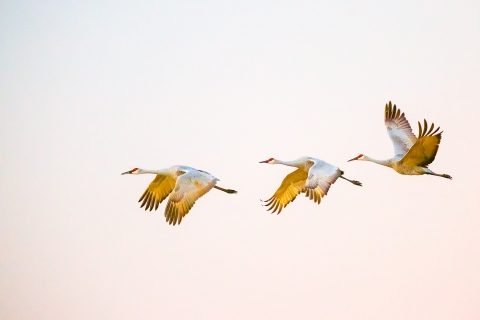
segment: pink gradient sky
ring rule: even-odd
[[[478,124],[480,120],[480,2],[476,1],[341,1],[333,2],[305,1],[99,1],[1,1],[0,11],[0,319],[369,319],[480,319],[480,237]],[[140,210],[137,200],[154,176],[123,176],[119,173],[136,167],[158,169],[181,163],[208,171],[221,180],[219,185],[240,191],[236,196],[213,191],[200,199],[179,227],[165,224],[162,204],[156,213]],[[360,152],[379,159],[392,157],[393,149],[383,124],[383,107],[390,100],[403,110],[417,133],[416,122],[425,118],[445,131],[432,171],[453,175],[453,181],[430,176],[410,177],[371,163],[346,163]],[[319,206],[301,196],[278,216],[267,213],[258,200],[270,197],[291,168],[258,164],[269,157],[290,160],[307,154],[339,166],[349,178],[363,181],[363,189],[339,180]]]

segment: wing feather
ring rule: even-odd
[[[175,179],[169,176],[157,174],[156,178],[151,182],[147,188],[138,201],[138,203],[142,201],[141,208],[145,206],[145,210],[150,210],[154,209],[157,210],[158,206],[171,192],[175,186]]]
[[[170,224],[180,224],[184,216],[191,210],[197,199],[201,197],[213,188],[218,180],[206,172],[194,170],[196,171],[189,171],[178,177],[174,190],[169,199],[165,212],[166,221]]]
[[[302,169],[297,169],[286,176],[277,190],[272,197],[265,201],[265,206],[270,207],[266,210],[268,211],[272,210],[272,214],[278,211],[278,215],[282,210],[285,207],[297,197],[304,189],[305,183],[308,173]]]
[[[309,196],[312,201],[313,199],[315,203],[320,204],[321,198],[327,195],[328,191],[333,183],[342,175],[342,171],[340,169],[321,160],[318,160],[309,170],[307,179],[305,184],[305,188],[306,196]]]
[[[428,130],[428,125],[426,120],[424,120],[423,128],[419,121],[418,123],[419,129],[419,135],[417,140],[414,144],[401,160],[401,163],[408,166],[421,166],[425,167],[434,161],[436,154],[438,150],[441,139],[442,132],[437,133],[441,127],[438,127],[435,131],[433,122]]]
[[[397,109],[396,105],[392,105],[391,101],[385,107],[385,125],[387,129],[388,134],[393,144],[394,148],[395,155],[402,155],[406,154],[416,141],[417,139],[413,133],[409,123],[406,119],[404,113],[401,113],[400,109]]]

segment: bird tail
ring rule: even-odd
[[[214,186],[214,188],[215,188],[222,191],[230,194],[234,194],[238,192],[237,191],[230,189],[225,189],[218,186]]]

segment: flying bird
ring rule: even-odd
[[[322,197],[326,195],[331,185],[339,178],[346,180],[358,186],[363,186],[359,181],[350,180],[343,176],[344,172],[338,168],[324,161],[310,157],[303,157],[293,161],[283,161],[272,158],[259,163],[278,164],[282,164],[287,166],[296,167],[297,169],[286,176],[280,186],[272,197],[264,202],[264,205],[269,207],[267,211],[273,210],[272,213],[274,213],[278,210],[278,214],[301,193],[305,193],[305,195],[319,205]]]
[[[227,193],[237,193],[237,191],[216,186],[218,179],[204,171],[181,165],[177,165],[169,168],[157,170],[148,170],[136,168],[121,174],[156,174],[156,178],[152,181],[138,201],[142,201],[141,208],[145,206],[145,210],[157,209],[160,203],[170,195],[165,211],[166,221],[170,224],[180,224],[183,218],[190,210],[198,199],[209,191],[214,188]]]
[[[435,131],[433,122],[429,129],[426,119],[423,126],[418,122],[419,131],[418,138],[414,135],[410,126],[404,115],[396,106],[389,102],[385,107],[385,124],[389,136],[393,144],[395,155],[393,158],[385,160],[376,160],[362,154],[347,161],[359,160],[364,161],[368,161],[392,168],[398,173],[406,175],[420,175],[427,174],[452,179],[451,175],[445,174],[438,174],[429,169],[428,165],[434,161],[436,154],[438,150],[442,132],[438,132],[440,128],[439,126]]]

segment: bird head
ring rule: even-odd
[[[135,168],[129,171],[127,171],[121,174],[121,175],[128,174],[137,174],[139,173],[139,169],[137,168]]]
[[[275,163],[275,159],[274,158],[270,158],[267,160],[261,161],[258,163],[266,163],[271,164]]]
[[[365,155],[362,154],[358,155],[358,156],[351,159],[346,162],[348,162],[356,160],[364,160],[364,156]]]

